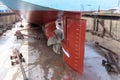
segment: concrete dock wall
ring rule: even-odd
[[[111,33],[114,37],[115,39],[119,40],[120,38],[120,20],[114,20],[110,19],[112,20],[108,19],[99,19],[97,20],[101,21],[102,24],[103,24],[103,25],[99,24],[101,23],[98,24],[98,32],[101,33],[102,33],[103,29],[102,27],[103,27],[103,26],[104,25],[105,29],[106,27],[106,29],[109,33],[112,32]],[[93,27],[97,25],[94,24],[95,18],[82,17],[85,19],[86,19],[87,23],[87,30],[92,30],[95,28]],[[111,30],[110,29],[111,27]],[[107,34],[106,33],[106,35],[107,35]]]
[[[15,22],[16,20],[16,15],[6,15],[4,16],[0,16],[0,25],[3,26],[1,25],[5,26],[3,25],[9,25]]]
[[[94,42],[97,41],[95,42],[100,42],[100,44],[108,48],[109,49],[110,49],[115,52],[119,54],[120,56],[120,41],[116,41],[119,40],[120,40],[120,20],[116,20],[104,19],[105,20],[100,19],[98,20],[102,21],[103,25],[101,25],[99,22],[98,27],[98,32],[101,33],[102,33],[103,29],[102,26],[104,26],[109,33],[111,32],[111,33],[114,37],[116,40],[115,40],[110,37],[102,37],[104,38],[94,35],[92,35],[91,32],[86,32],[86,41]],[[87,28],[85,29],[89,30],[93,30],[95,28],[93,27],[97,25],[94,24],[95,19],[93,18],[87,17],[83,17],[83,19],[86,19],[87,23]],[[109,36],[106,32],[105,35],[105,36]],[[110,28],[111,26],[111,30],[110,32]]]

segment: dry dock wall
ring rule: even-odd
[[[104,45],[106,48],[107,46],[107,48],[112,50],[120,55],[120,41],[115,41],[117,40],[112,39],[109,37],[102,37],[104,38],[94,35],[92,35],[91,32],[86,32],[86,41],[95,42],[95,41],[100,42],[100,44]],[[110,31],[112,35],[113,35],[115,39],[120,40],[120,20],[105,19],[99,19],[100,22],[101,20],[102,26],[99,22],[98,27],[98,32],[101,33],[102,33],[103,29],[102,27],[104,26],[106,30],[110,33]],[[95,18],[85,17],[82,18],[85,19],[86,19],[87,23],[86,31],[87,30],[93,30],[94,28],[94,26],[96,26],[94,22],[95,22]],[[109,36],[107,35],[109,34],[105,33],[106,36]],[[111,27],[111,32],[110,30]]]
[[[14,23],[16,20],[16,15],[12,14],[14,15],[3,15],[5,16],[0,15],[0,24],[1,26],[4,25],[2,26],[7,25]]]
[[[119,40],[120,38],[120,20],[104,19],[97,19],[102,22],[105,28],[106,28],[109,33],[110,31],[112,35],[113,34],[114,37]],[[82,17],[85,18],[87,21],[87,30],[93,30],[94,26],[97,26],[94,24],[95,18]],[[101,24],[99,22],[98,27],[98,32],[101,32],[101,34],[103,29]],[[110,29],[111,27],[111,31]],[[106,35],[107,35],[107,34],[106,33]]]

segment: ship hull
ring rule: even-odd
[[[19,12],[21,11],[16,11],[16,13],[22,15],[20,16],[28,22],[28,23],[32,23],[42,25],[44,25],[52,21],[55,21],[57,19],[60,12],[58,11],[31,11],[23,12],[25,11]]]

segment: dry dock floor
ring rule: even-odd
[[[52,48],[47,46],[46,43],[47,42],[45,37],[43,33],[40,32],[40,30],[26,30],[22,31],[23,33],[31,35],[40,35],[41,39],[39,40],[29,37],[25,37],[25,39],[21,40],[17,40],[15,36],[14,35],[15,31],[19,29],[24,29],[18,27],[19,23],[15,25],[17,26],[11,30],[10,30],[3,34],[0,38],[0,66],[0,80],[23,80],[23,78],[21,74],[21,69],[20,71],[19,65],[11,66],[11,61],[9,57],[13,54],[12,53],[13,49],[15,48],[19,49],[26,61],[23,65],[27,76],[28,78],[28,80],[120,80],[120,75],[114,74],[109,74],[106,70],[101,64],[102,59],[104,59],[105,58],[98,54],[98,52],[90,45],[94,45],[92,43],[86,42],[85,47],[85,53],[84,66],[84,70],[83,75],[80,75],[74,71],[65,63],[63,58],[63,54],[57,55],[59,54],[55,54],[52,50]],[[27,25],[25,26],[29,27],[31,26]]]

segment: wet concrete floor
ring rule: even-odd
[[[12,56],[12,50],[15,48],[19,49],[26,61],[23,65],[27,76],[29,80],[119,80],[120,78],[118,75],[113,79],[111,77],[106,71],[104,67],[101,64],[101,60],[104,59],[104,58],[97,53],[92,47],[86,44],[85,49],[85,53],[84,70],[83,75],[80,75],[73,70],[65,63],[63,58],[63,54],[56,54],[53,52],[51,47],[48,47],[46,43],[47,43],[46,39],[44,35],[39,29],[35,30],[23,30],[22,33],[32,35],[40,35],[41,40],[37,40],[33,38],[29,37],[25,37],[25,39],[21,40],[17,40],[15,36],[14,35],[15,31],[19,29],[24,29],[22,28],[17,27],[18,24],[16,24],[16,28],[11,29],[13,30],[7,31],[4,35],[6,36],[1,36],[0,40],[0,44],[1,50],[0,48],[1,53],[0,57],[1,61],[0,64],[2,65],[0,68],[0,76],[1,80],[23,80],[23,77],[20,70],[19,65],[11,66],[11,61],[9,58],[11,54]],[[31,26],[26,24],[27,28]],[[26,28],[25,26],[24,28]]]

